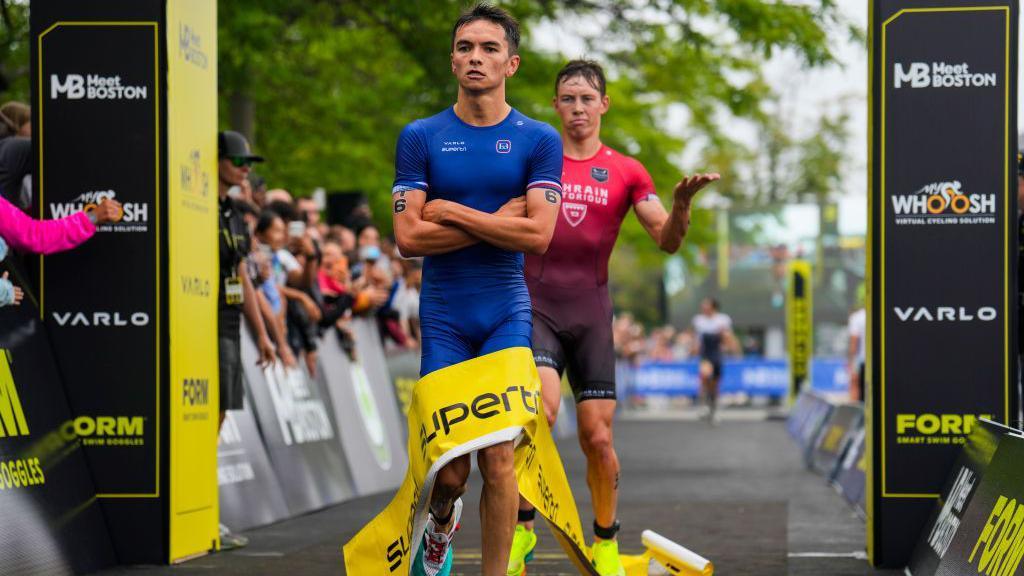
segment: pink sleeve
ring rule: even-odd
[[[626,158],[626,166],[628,170],[630,185],[630,199],[633,205],[648,199],[649,196],[656,195],[655,187],[651,177],[643,165],[638,161],[632,158]]]
[[[58,220],[34,220],[5,199],[0,198],[0,235],[16,250],[47,255],[75,248],[90,238],[95,232],[95,226],[84,212],[79,212]]]

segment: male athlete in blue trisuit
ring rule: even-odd
[[[520,63],[518,24],[506,11],[481,4],[463,14],[453,28],[451,66],[459,84],[457,104],[434,116],[410,123],[399,136],[393,193],[395,237],[404,256],[425,256],[420,312],[422,339],[421,375],[510,347],[530,347],[532,324],[530,299],[523,273],[523,252],[543,254],[552,237],[561,195],[562,143],[557,131],[514,110],[505,102],[505,80],[514,75]],[[512,441],[479,450],[477,459],[484,483],[481,502],[483,574],[490,576],[505,575],[519,501]],[[430,514],[413,569],[416,575],[445,576],[450,573],[453,555],[451,540],[457,528],[470,464],[468,455],[457,458],[438,472],[430,500]]]

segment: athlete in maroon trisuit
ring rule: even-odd
[[[577,405],[579,442],[587,458],[587,479],[595,512],[593,559],[596,571],[603,576],[625,575],[615,538],[619,525],[616,517],[619,465],[612,441],[612,422],[615,409],[615,365],[611,326],[613,313],[608,288],[608,262],[622,222],[631,206],[646,231],[664,252],[673,253],[678,249],[689,225],[691,200],[700,189],[719,178],[719,174],[700,174],[682,179],[674,188],[671,212],[667,212],[656,195],[653,181],[641,163],[606,146],[600,141],[600,123],[610,104],[601,67],[591,61],[572,61],[557,74],[554,107],[562,119],[563,161],[561,214],[547,252],[542,256],[526,256],[526,276],[533,306],[533,350],[542,382],[542,394],[548,421],[553,424],[559,408],[561,373],[567,371]],[[510,576],[522,575],[538,540],[533,531],[534,509],[522,500],[508,570]]]

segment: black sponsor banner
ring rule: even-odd
[[[51,335],[76,422],[100,495],[156,497],[159,493],[158,454],[158,305],[160,244],[157,232],[160,183],[159,86],[160,69],[158,59],[160,2],[144,1],[150,18],[133,23],[109,21],[100,13],[97,20],[49,22],[46,2],[32,11],[38,41],[37,146],[39,167],[36,190],[40,218],[55,218],[90,209],[105,198],[115,199],[125,206],[119,222],[102,226],[91,240],[74,251],[41,258],[40,306]],[[59,6],[55,12],[62,18],[67,15]]]
[[[289,517],[289,511],[275,472],[271,465],[250,407],[239,411],[228,411],[219,436],[217,472],[221,522],[233,531],[245,530],[273,523]]]
[[[0,461],[0,552],[0,572],[7,574],[68,574],[89,572],[114,564],[116,558],[99,505],[95,499],[95,489],[60,379],[46,334],[30,295],[21,306],[0,307]],[[20,285],[26,277],[17,272],[15,281]],[[13,269],[9,260],[1,269]]]
[[[812,469],[831,478],[835,471],[837,463],[848,446],[851,438],[861,427],[863,416],[863,410],[861,406],[853,404],[843,404],[835,407],[831,412],[828,418],[823,424],[812,451],[810,463]]]
[[[832,483],[836,488],[851,505],[859,506],[863,513],[863,499],[866,480],[865,474],[867,466],[866,459],[866,447],[865,443],[866,429],[861,426],[851,438],[842,458],[839,462]]]
[[[164,173],[163,126],[162,1],[150,0],[130,2],[58,0],[33,4],[31,15],[33,75],[34,216],[49,220],[81,209],[89,210],[104,198],[114,198],[125,207],[114,223],[102,227],[88,242],[73,251],[35,259],[40,290],[39,314],[45,320],[73,418],[74,431],[83,447],[119,562],[166,562],[168,557],[166,501],[161,499],[165,469],[161,457],[162,419],[159,388],[164,375],[161,333],[163,265],[161,227]]]
[[[357,362],[352,362],[340,345],[334,331],[329,329],[320,344],[321,376],[330,395],[336,419],[340,426],[340,439],[357,494],[363,495],[396,489],[400,485],[408,464],[405,442],[406,438],[390,381],[386,376],[383,354],[369,353],[357,353]],[[364,352],[380,342],[375,327],[367,326],[356,334],[358,352]]]
[[[872,46],[870,240],[870,391],[868,545],[873,565],[894,568],[905,565],[921,527],[973,422],[982,417],[1008,422],[1018,403],[1016,388],[1014,271],[1016,250],[1011,244],[1016,204],[1013,191],[1016,111],[1017,2],[992,2],[879,0],[871,3]]]
[[[939,566],[950,551],[956,554],[957,548],[951,548],[954,538],[958,537],[962,524],[983,479],[988,475],[988,469],[1002,440],[1012,430],[989,421],[981,421],[972,430],[954,465],[913,552],[907,571],[913,576],[930,576],[938,573]],[[1024,465],[1022,460],[1017,467],[1017,485],[1020,486],[1020,466]],[[990,574],[1003,574],[1000,570]]]
[[[301,369],[285,370],[279,363],[265,370],[257,367],[258,354],[247,328],[243,322],[241,343],[245,382],[270,460],[278,478],[291,514],[296,515],[316,510],[339,502],[353,495],[354,491],[340,441],[331,403],[325,386],[320,378],[310,379]]]

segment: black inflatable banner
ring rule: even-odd
[[[336,419],[340,426],[340,438],[358,496],[396,489],[400,485],[408,463],[406,454],[405,437],[390,380],[386,376],[386,367],[382,364],[383,356],[357,354],[358,362],[352,362],[342,349],[333,330],[329,330],[321,342],[321,373],[331,397]],[[361,351],[373,347],[374,341],[379,344],[379,338],[374,329],[357,332],[357,349]],[[385,379],[374,379],[369,375],[383,372]],[[358,342],[365,338],[372,338],[370,343]]]
[[[1015,0],[968,3],[957,0],[879,0],[871,3],[871,136],[869,212],[870,324],[869,406],[868,545],[872,564],[883,567],[903,567],[958,451],[975,422],[982,416],[1008,423],[1017,406],[1015,337],[1017,316],[1013,290],[1016,259],[1015,202],[1017,7]]]
[[[90,572],[114,564],[116,560],[85,457],[54,361],[44,327],[29,297],[20,306],[0,307],[0,461],[0,564],[3,574],[74,574]],[[14,264],[10,260],[4,265],[8,268]]]
[[[252,412],[251,406],[239,411],[228,411],[219,437],[217,474],[219,489],[220,521],[234,532],[241,531],[277,522],[290,516],[277,476],[271,465]]]
[[[322,380],[309,378],[303,370],[295,369],[287,371],[279,364],[265,370],[256,365],[258,354],[247,327],[243,323],[242,356],[246,384],[267,451],[292,515],[305,513],[338,503],[352,496],[354,491],[349,471],[340,441],[332,404]]]
[[[1003,440],[1013,430],[988,421],[981,421],[971,432],[953,467],[940,496],[914,550],[907,570],[908,576],[931,576],[937,574],[961,574],[978,572],[939,570],[940,564],[948,567],[946,559],[949,555],[949,562],[963,567],[964,545],[952,546],[961,533],[961,527],[967,517],[982,482],[989,474],[989,467]],[[1024,460],[1020,460],[1015,464],[1016,478],[1002,478],[1000,484],[1008,480],[1019,489],[1024,488],[1022,472],[1024,468]],[[1004,574],[999,570],[992,570],[988,574]],[[1015,571],[1004,572],[1009,576]]]

